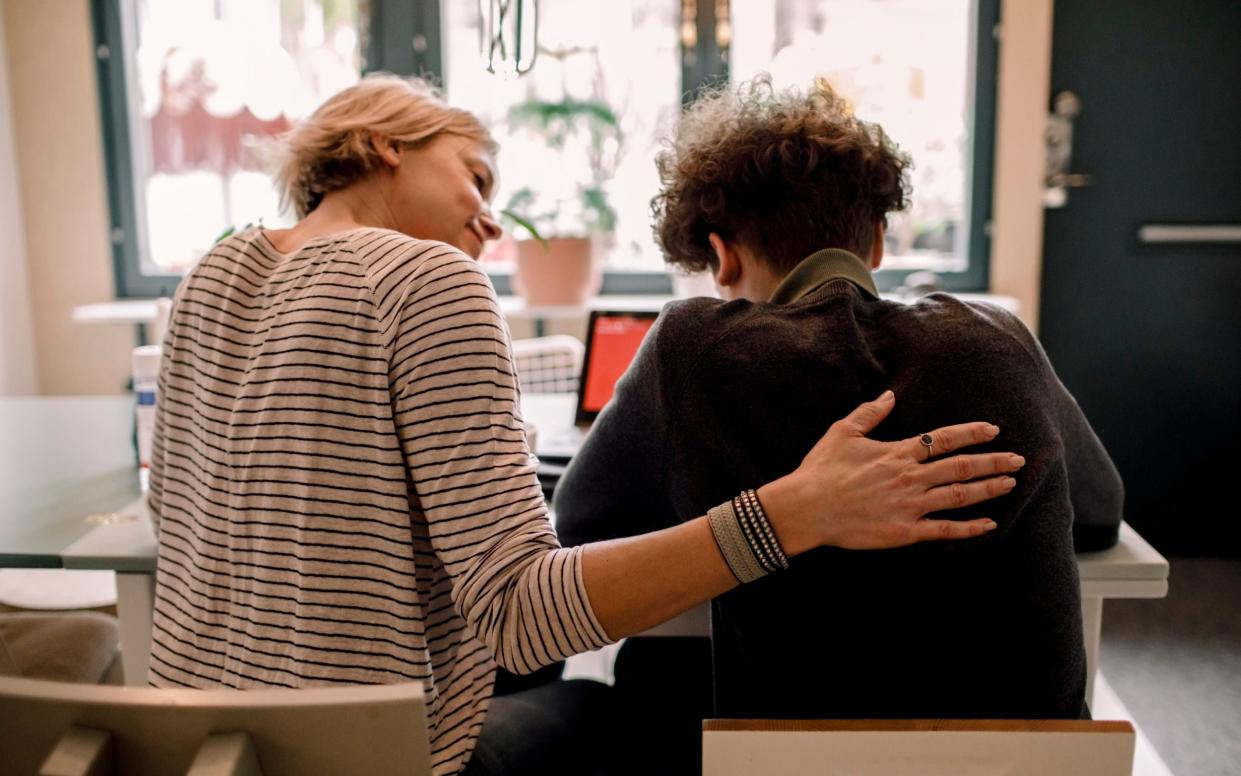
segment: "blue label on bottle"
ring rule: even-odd
[[[156,395],[155,391],[139,391],[136,393],[137,399],[137,404],[140,406],[154,406],[156,402]]]

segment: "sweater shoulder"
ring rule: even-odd
[[[727,339],[730,334],[753,317],[754,307],[751,303],[740,301],[728,302],[717,299],[701,297],[673,301],[664,306],[639,356],[656,362],[666,373],[670,366],[675,373],[684,374],[691,370],[698,361],[716,350],[718,345]]]
[[[997,305],[984,302],[966,301],[942,292],[926,296],[911,304],[896,306],[884,322],[905,336],[916,339],[929,353],[950,354],[958,357],[985,356],[991,358],[1003,356],[1014,366],[1024,365],[1041,369],[1046,358],[1033,334],[1016,315]]]

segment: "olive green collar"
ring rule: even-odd
[[[872,299],[879,298],[871,273],[863,261],[851,252],[840,249],[825,249],[814,253],[799,263],[781,282],[772,294],[769,301],[774,304],[788,304],[798,301],[830,281],[842,278],[851,282]]]

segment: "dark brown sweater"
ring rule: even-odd
[[[887,551],[816,550],[793,559],[791,569],[738,588],[713,602],[713,643],[716,713],[727,717],[902,718],[1077,718],[1084,713],[1085,661],[1075,550],[1102,549],[1115,543],[1123,507],[1119,475],[1074,400],[1060,383],[1039,344],[1019,320],[999,308],[935,294],[908,305],[879,299],[860,259],[842,251],[823,251],[804,261],[768,304],[697,299],[669,304],[556,490],[557,529],[565,545],[646,532],[703,514],[744,487],[756,487],[792,470],[830,424],[889,387],[897,394],[895,410],[872,436],[893,441],[954,423],[986,419],[1002,428],[998,440],[975,451],[1011,450],[1028,459],[1013,492],[995,501],[954,512],[952,518],[993,517],[1000,527],[981,539]]]

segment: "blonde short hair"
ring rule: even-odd
[[[366,75],[360,82],[337,93],[282,138],[275,152],[276,162],[274,175],[283,209],[291,206],[299,220],[315,209],[326,194],[343,188],[370,175],[382,163],[371,143],[371,133],[375,132],[404,147],[418,147],[443,134],[460,135],[479,141],[493,154],[499,149],[488,131],[473,114],[446,104],[440,91],[422,79],[400,77],[385,73]]]

